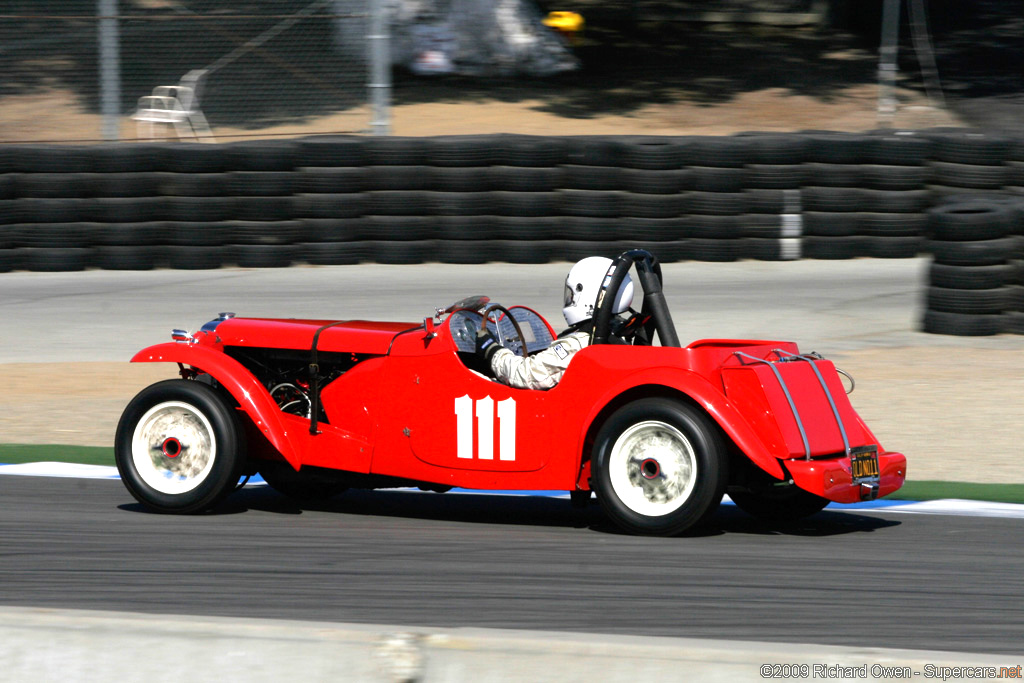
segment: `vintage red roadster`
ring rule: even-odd
[[[496,381],[478,367],[474,346],[477,329],[490,329],[501,344],[521,355],[546,349],[556,334],[545,318],[527,307],[492,305],[486,297],[472,297],[435,311],[419,323],[240,318],[225,312],[193,334],[175,330],[172,341],[141,350],[131,361],[177,363],[180,377],[146,387],[127,406],[117,428],[115,454],[122,480],[133,496],[147,508],[166,513],[195,513],[213,508],[247,476],[258,473],[277,491],[301,499],[330,497],[348,488],[393,488],[567,491],[578,504],[595,494],[610,519],[631,533],[676,534],[711,516],[726,492],[745,511],[766,519],[793,519],[819,512],[829,501],[851,503],[888,495],[903,486],[906,457],[883,448],[848,400],[845,383],[831,361],[801,352],[793,342],[712,339],[680,346],[662,290],[662,268],[649,252],[634,249],[613,260],[595,307],[592,343],[574,356],[559,383],[549,390],[516,389]],[[603,293],[614,292],[632,271],[644,292],[641,310],[615,317]]]

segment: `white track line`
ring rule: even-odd
[[[946,499],[926,501],[885,500],[849,505],[830,504],[829,509],[834,510],[880,511],[902,513],[1005,518],[1024,519],[1024,505],[956,499]],[[55,462],[38,462],[24,464],[0,465],[0,475],[9,475],[55,477],[86,479],[120,479],[116,467]],[[540,491],[533,492],[475,491],[456,489],[452,492],[468,494],[552,496],[569,498],[565,493]],[[258,476],[249,481],[248,486],[261,486],[266,484]],[[729,505],[733,502],[726,496],[722,503]]]

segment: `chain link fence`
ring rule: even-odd
[[[370,93],[387,87],[386,68],[373,69],[374,59],[387,60],[387,35],[382,21],[374,25],[374,12],[383,12],[382,2],[371,0],[272,0],[225,2],[218,0],[8,0],[0,6],[0,71],[6,75],[0,83],[0,142],[58,142],[190,137],[211,140],[314,134],[365,132],[386,120],[386,113],[371,107]],[[383,41],[375,51],[374,39]]]

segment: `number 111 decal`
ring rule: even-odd
[[[457,458],[474,459],[474,415],[476,419],[476,457],[481,460],[494,460],[494,434],[496,421],[498,430],[498,459],[502,461],[515,461],[516,404],[512,397],[496,403],[490,396],[473,401],[467,394],[455,399],[454,410],[456,417],[457,445]]]

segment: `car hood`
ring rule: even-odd
[[[344,321],[293,319],[231,318],[221,322],[214,328],[219,341],[227,346],[294,349],[298,350],[311,349],[314,337],[319,329],[320,333],[317,345],[318,350],[328,352],[343,352],[377,354],[386,354],[396,334],[417,327],[417,323],[401,322],[379,322],[358,320]]]

